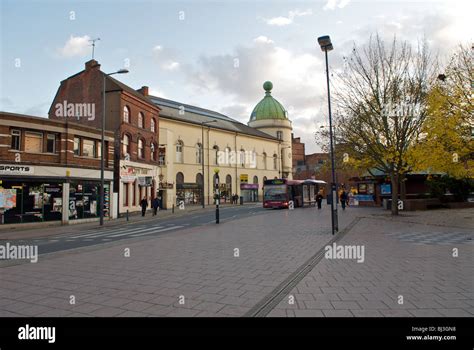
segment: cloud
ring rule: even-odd
[[[268,19],[264,19],[264,20],[268,25],[277,26],[285,26],[293,23],[294,19],[297,17],[305,16],[313,14],[311,9],[304,11],[297,10],[289,11],[288,17],[281,16]]]
[[[251,112],[255,106],[264,96],[263,83],[268,80],[273,82],[272,96],[278,100],[286,108],[299,136],[304,136],[310,151],[316,150],[313,134],[316,119],[321,118],[321,102],[326,93],[324,57],[319,51],[310,48],[306,52],[303,48],[298,52],[280,46],[269,38],[260,35],[247,45],[237,46],[232,52],[221,54],[200,56],[196,64],[183,67],[188,91],[192,91],[197,96],[205,96],[212,101],[219,101],[215,105],[203,106],[230,116],[244,123],[248,122]],[[234,67],[234,58],[239,58],[239,67]]]
[[[343,8],[347,6],[350,2],[350,0],[328,0],[324,7],[323,6],[323,10],[333,10],[337,8],[335,7],[342,8]]]
[[[155,61],[163,70],[168,71],[175,71],[180,68],[180,64],[177,59],[178,55],[174,49],[166,48],[160,45],[157,45],[152,48],[153,57]]]
[[[58,48],[58,52],[60,56],[67,58],[78,56],[84,56],[91,53],[91,43],[89,42],[90,38],[88,35],[80,36],[74,36],[72,34],[62,48]]]

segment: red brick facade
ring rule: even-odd
[[[100,169],[100,147],[101,135],[99,130],[79,124],[69,122],[9,113],[4,112],[0,112],[0,158],[3,162],[23,164],[31,165],[36,164],[56,166],[65,166],[96,169]],[[88,157],[81,154],[81,150],[77,156],[74,152],[74,139],[79,140],[79,145],[82,145],[83,140],[87,140],[91,143],[95,145],[96,153],[95,157]],[[105,145],[109,152],[106,152],[105,163],[106,169],[112,170],[114,164],[113,151],[113,133],[108,131],[106,134],[106,140]],[[41,146],[39,151],[26,150],[27,135],[33,135],[38,136],[41,140]],[[54,138],[54,147],[52,152],[48,152],[48,134]],[[13,145],[12,140],[14,133],[19,139],[19,150]]]

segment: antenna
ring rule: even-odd
[[[95,42],[100,40],[100,38],[97,38],[89,40],[89,42],[92,42],[92,59],[94,59],[95,46]]]

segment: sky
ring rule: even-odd
[[[115,77],[135,89],[149,85],[150,94],[220,112],[247,124],[252,109],[264,96],[263,83],[268,80],[273,82],[272,96],[284,105],[292,122],[294,135],[306,143],[306,154],[319,151],[313,134],[323,125],[327,125],[327,93],[324,55],[317,43],[317,36],[330,35],[335,49],[329,53],[330,72],[335,72],[343,68],[343,58],[350,54],[354,44],[362,47],[370,36],[377,33],[385,39],[407,40],[416,45],[419,40],[426,39],[432,51],[440,56],[441,61],[446,60],[460,43],[471,45],[474,40],[471,18],[474,11],[474,1],[466,0],[432,1],[356,1],[352,0],[290,1],[241,0],[237,1],[119,1],[0,0],[0,110],[45,117],[61,80],[82,70],[92,54],[91,39],[96,39],[95,56],[104,72],[112,72],[125,66],[130,73]]]

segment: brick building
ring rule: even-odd
[[[102,72],[99,63],[93,59],[85,63],[85,69],[61,82],[49,111],[49,118],[56,120],[74,120],[78,123],[97,128],[101,128],[103,103],[102,88],[105,74],[106,88],[106,129],[113,132],[115,140],[114,149],[115,158],[114,179],[114,192],[118,193],[118,213],[140,210],[140,200],[146,196],[149,200],[156,196],[159,180],[160,149],[159,142],[159,109],[148,97],[148,86],[135,90]]]
[[[95,220],[99,215],[100,171],[101,137],[100,130],[65,120],[54,120],[11,113],[0,112],[0,209],[1,223],[6,224],[49,221],[61,221],[65,223],[71,220],[91,219]],[[105,161],[105,217],[109,216],[113,209],[110,190],[113,186],[114,154],[113,150],[114,138],[113,132],[106,132],[105,137],[106,156]]]

